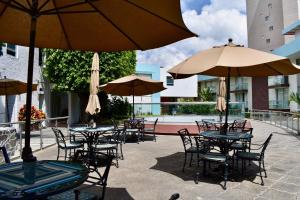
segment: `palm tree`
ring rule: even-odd
[[[294,102],[298,104],[299,106],[300,104],[300,94],[298,93],[294,93],[294,92],[290,94],[289,98],[289,102],[293,101]]]
[[[213,99],[213,94],[211,89],[207,87],[208,88],[204,88],[199,92],[199,96],[202,101],[212,101]]]

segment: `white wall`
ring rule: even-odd
[[[166,81],[166,77],[171,75],[168,72],[167,74],[167,70],[168,70],[172,67],[163,67],[161,68],[160,69],[160,80],[164,83],[164,87],[167,88],[167,89],[161,92],[161,97],[197,97],[198,95],[198,79],[197,75],[184,79],[180,79],[174,80],[174,85],[172,86],[167,86]]]

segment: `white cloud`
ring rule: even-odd
[[[196,13],[196,9],[188,10],[183,13],[183,18],[188,28],[200,36],[197,38],[191,38],[160,48],[143,52],[138,52],[138,63],[157,64],[161,66],[173,66],[199,51],[210,48],[213,46],[225,44],[229,38],[233,38],[234,43],[247,45],[247,28],[245,10],[245,0],[212,0],[210,5],[204,6],[200,14]]]

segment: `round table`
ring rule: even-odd
[[[48,196],[60,193],[76,187],[82,184],[88,177],[89,172],[87,168],[81,164],[62,161],[50,161],[44,160],[28,163],[18,162],[6,164],[0,166],[0,199],[35,199],[44,198]]]
[[[221,134],[220,131],[203,131],[205,132],[201,132],[200,135],[207,139],[217,141],[219,144],[220,149],[222,153],[227,154],[229,151],[231,145],[235,142],[241,140],[248,140],[252,138],[253,136],[252,134],[243,132],[227,132],[227,134]]]

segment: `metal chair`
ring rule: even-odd
[[[180,136],[183,144],[185,155],[184,163],[183,166],[182,170],[184,173],[185,164],[186,166],[187,155],[190,154],[190,161],[189,165],[190,167],[193,159],[193,155],[196,154],[196,156],[200,155],[198,153],[198,152],[202,153],[201,152],[205,151],[204,149],[198,148],[197,147],[194,143],[193,145],[192,139],[188,130],[186,128],[178,131],[178,133]],[[197,163],[198,165],[199,163],[199,157],[197,157]]]
[[[206,127],[206,130],[219,130],[219,128],[213,123],[209,121],[216,121],[214,119],[206,120],[207,119],[202,119],[202,121]]]
[[[124,123],[124,127],[123,140],[124,144],[126,143],[127,135],[129,134],[133,135],[136,134],[137,136],[137,143],[139,143],[142,137],[142,139],[143,139],[142,135],[144,127],[143,121],[136,119],[134,120],[125,120]]]
[[[224,180],[224,184],[223,188],[226,189],[227,178],[228,174],[228,161],[229,156],[218,152],[211,152],[213,146],[210,145],[211,141],[206,140],[203,138],[199,137],[195,139],[197,148],[200,149],[202,149],[202,151],[198,151],[198,155],[197,156],[199,160],[197,161],[203,161],[204,164],[203,171],[204,176],[206,173],[206,162],[209,162],[209,164],[212,162],[216,162],[222,164],[224,167],[224,175],[223,173]],[[197,185],[198,183],[198,182],[200,174],[198,172],[196,175],[196,179],[195,181]],[[213,144],[216,142],[214,141],[211,143]]]
[[[98,172],[99,174],[99,178],[97,178],[97,182],[93,182],[88,180],[86,181],[94,184],[87,186],[83,187],[73,190],[69,190],[65,192],[55,195],[51,196],[46,199],[51,200],[64,200],[69,199],[82,200],[80,199],[89,200],[96,200],[100,199],[103,200],[105,197],[105,195],[107,183],[109,173],[113,158],[114,157],[100,152],[93,152],[93,153],[95,157],[94,163],[95,167],[99,168],[99,163],[97,163],[97,159],[99,161],[105,169],[102,175]],[[75,162],[81,162],[80,158],[87,158],[91,152],[83,150],[80,150],[76,152],[74,159]],[[98,185],[102,186],[102,191],[99,196],[93,193],[90,193],[84,190],[92,186],[96,186]],[[89,167],[94,164],[89,162],[87,165]],[[93,168],[89,170],[92,172]]]
[[[152,133],[153,135],[153,139],[156,143],[156,135],[155,131],[158,120],[158,119],[157,117],[152,127],[146,128],[143,129],[144,133]]]
[[[79,148],[83,148],[83,144],[82,143],[66,141],[65,137],[61,131],[62,130],[60,130],[56,128],[52,128],[53,131],[56,137],[56,142],[58,146],[58,150],[57,159],[58,160],[60,156],[60,149],[63,149],[65,152],[65,160],[66,160],[68,152],[69,149],[69,158],[71,155],[71,151],[74,150],[74,151]]]
[[[230,127],[229,126],[229,131],[234,132],[240,132],[244,131],[246,124],[247,120],[234,120],[234,121]]]
[[[5,146],[1,146],[3,147],[0,147],[1,152],[2,151],[5,163],[10,163],[10,158],[9,157]]]
[[[242,170],[244,173],[245,167],[245,161],[248,160],[253,161],[257,161],[259,164],[259,170],[261,181],[261,185],[264,185],[264,183],[262,175],[262,170],[263,170],[265,174],[265,179],[267,176],[267,175],[264,162],[265,151],[273,135],[274,134],[270,134],[264,143],[260,145],[253,144],[251,144],[255,146],[259,146],[259,147],[255,149],[250,149],[253,150],[257,150],[261,149],[261,151],[260,153],[256,152],[250,152],[242,151],[238,151],[236,155],[237,159],[238,160],[242,160]]]

